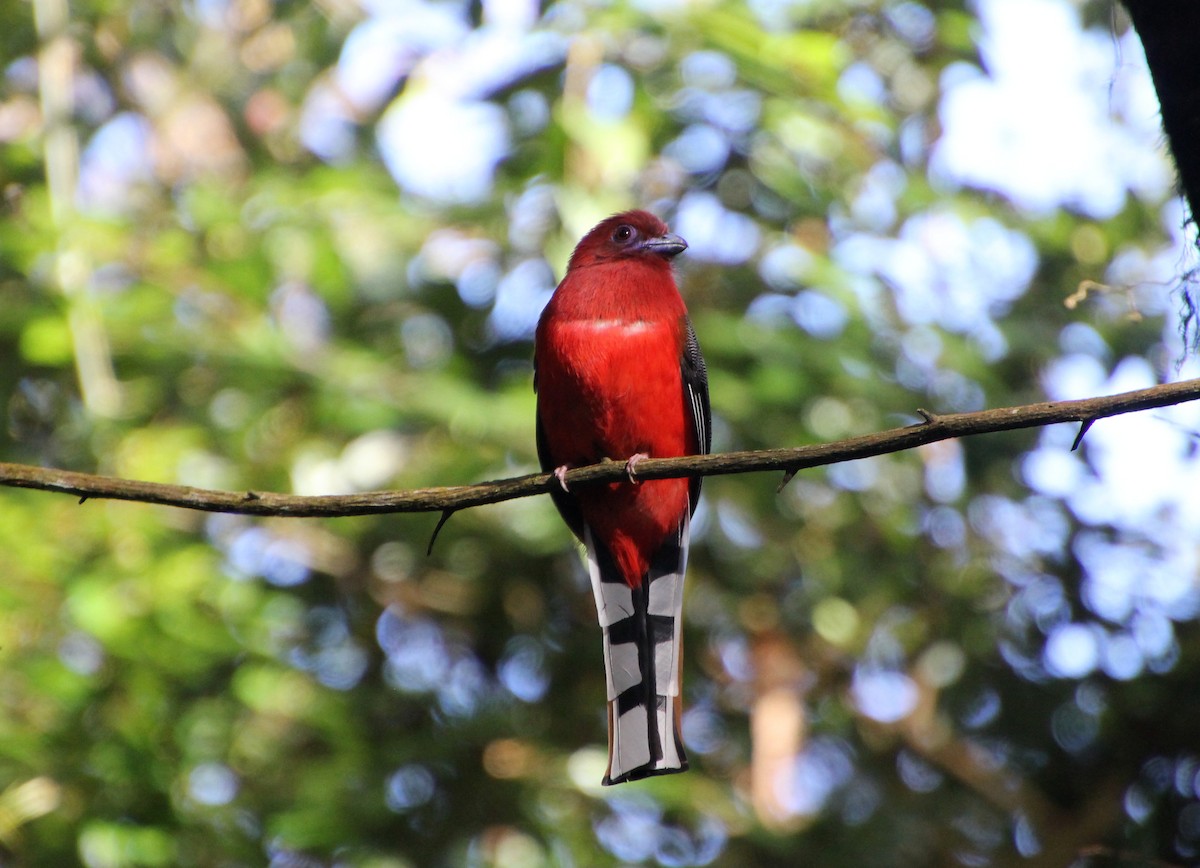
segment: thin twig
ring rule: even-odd
[[[123,479],[26,465],[0,463],[0,485],[72,494],[82,499],[117,499],[206,511],[285,517],[335,517],[386,513],[449,512],[544,493],[560,483],[551,473],[541,473],[462,486],[321,496],[302,496],[253,491],[229,492]],[[1110,396],[1072,401],[1051,402],[949,415],[922,414],[920,423],[831,443],[808,446],[640,461],[637,468],[639,480],[731,474],[780,469],[792,473],[801,469],[897,452],[946,439],[1068,422],[1089,423],[1101,418],[1200,399],[1200,378]],[[611,461],[568,471],[565,478],[569,486],[622,481],[627,478],[623,461]]]

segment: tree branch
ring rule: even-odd
[[[1082,423],[1081,435],[1097,419],[1200,399],[1200,378],[1109,396],[1073,401],[1051,402],[949,415],[935,415],[921,410],[922,423],[826,444],[667,459],[647,459],[638,463],[638,480],[782,470],[790,475],[801,469],[901,451],[946,439],[1067,422]],[[542,473],[469,485],[345,495],[305,496],[250,491],[230,492],[131,480],[0,462],[0,485],[64,493],[87,499],[111,499],[150,503],[203,511],[286,517],[336,517],[387,513],[448,512],[544,493],[559,484],[552,474]],[[624,462],[611,461],[569,471],[565,477],[571,487],[626,479]]]

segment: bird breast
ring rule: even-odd
[[[563,458],[570,463],[605,459],[622,460],[640,452],[653,456],[678,455],[687,450],[680,361],[681,349],[678,325],[672,322],[613,319],[556,321],[547,328],[538,358],[540,396],[567,418],[553,428],[570,443],[550,444],[556,453],[563,447]]]

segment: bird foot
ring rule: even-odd
[[[625,470],[629,480],[632,484],[637,484],[639,481],[636,476],[635,467],[639,463],[650,456],[646,453],[636,453],[629,458],[625,464]]]
[[[554,469],[553,475],[558,481],[563,491],[569,493],[569,488],[566,479],[566,474],[569,468],[568,465],[564,464]]]

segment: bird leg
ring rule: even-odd
[[[637,453],[629,457],[625,464],[626,473],[630,482],[634,484],[638,483],[635,470],[637,464],[650,456],[646,453]]]
[[[558,481],[563,491],[569,493],[569,488],[566,479],[566,474],[569,468],[568,465],[564,464],[554,469],[553,475]]]

